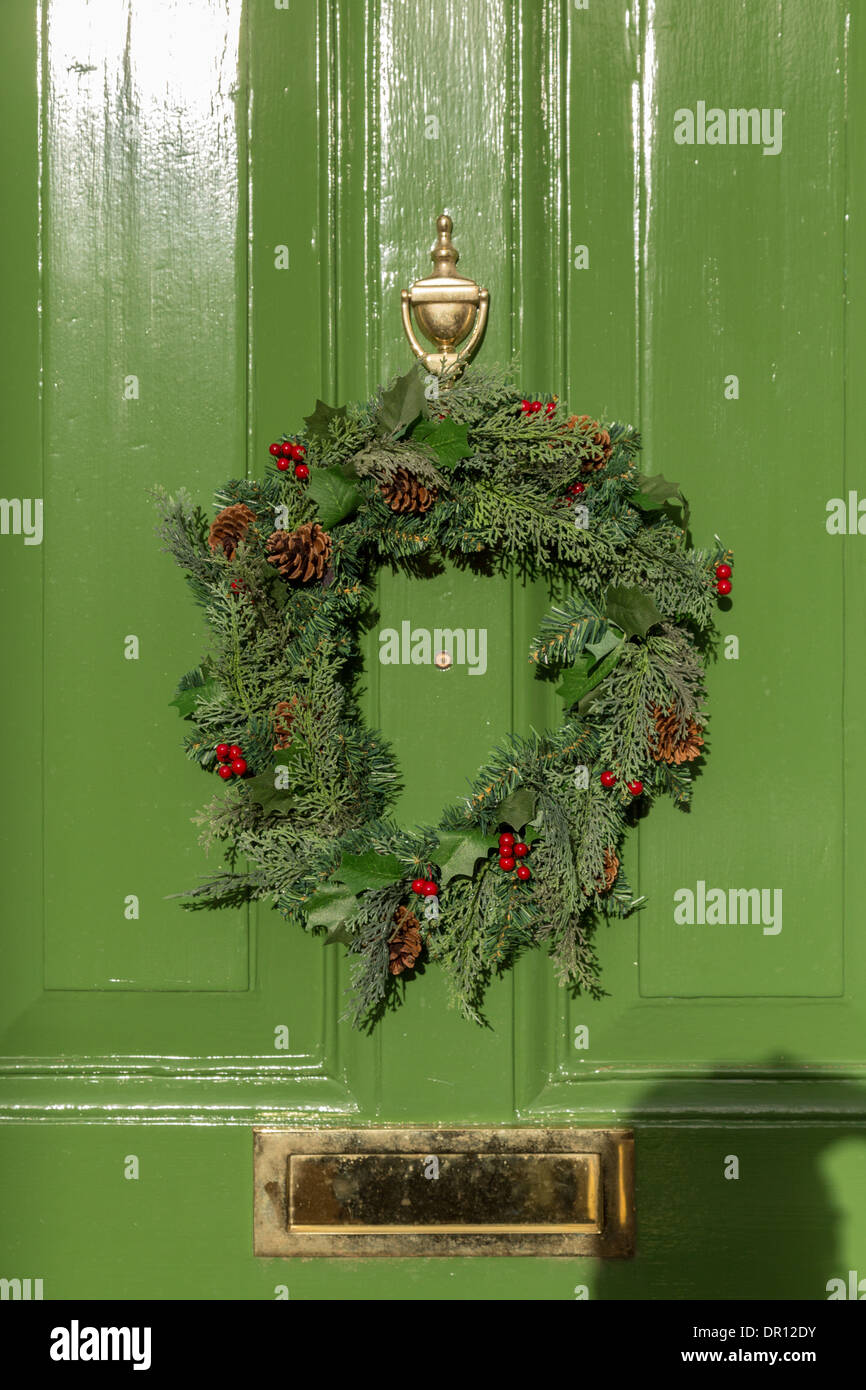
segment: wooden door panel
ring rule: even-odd
[[[212,789],[181,753],[182,724],[168,702],[179,675],[201,655],[204,633],[194,606],[155,536],[150,488],[187,486],[204,505],[216,482],[245,468],[248,434],[248,246],[247,51],[242,6],[188,6],[46,5],[42,33],[43,144],[41,221],[43,278],[21,316],[19,343],[43,301],[44,550],[25,551],[44,561],[44,824],[37,834],[21,819],[22,846],[44,842],[44,926],[37,892],[25,901],[5,978],[9,1102],[26,1108],[138,1096],[170,1114],[182,1095],[187,1105],[235,1110],[249,1081],[265,1104],[297,1079],[300,1104],[352,1106],[339,1074],[336,1019],[340,1009],[336,957],[279,920],[258,940],[246,911],[190,914],[166,898],[217,867],[198,847],[191,817]],[[318,256],[317,103],[301,102],[313,134],[308,225],[280,212],[267,261],[273,273],[280,231],[289,230],[295,268]],[[32,634],[41,630],[17,604],[24,641],[18,666],[28,718],[39,714]],[[308,288],[308,339],[319,331],[319,289],[303,274],[291,300],[300,309]],[[129,636],[139,640],[138,659],[124,658]],[[308,45],[315,55],[316,14],[307,25]],[[294,180],[304,198],[300,158]],[[134,894],[139,915],[124,915]],[[307,396],[319,387],[312,371]]]
[[[43,210],[45,539],[44,668],[45,696],[45,978],[48,989],[138,990],[247,989],[249,937],[246,911],[178,918],[178,905],[165,900],[208,870],[189,818],[206,788],[177,754],[179,720],[168,704],[177,679],[198,657],[202,633],[168,559],[156,563],[151,489],[155,484],[207,493],[216,467],[231,474],[243,456],[245,411],[245,129],[237,98],[241,6],[231,2],[219,26],[204,0],[180,7],[159,1],[129,14],[120,5],[48,6],[45,13]]]
[[[626,862],[648,905],[632,922],[603,929],[600,944],[609,997],[595,1004],[558,995],[540,960],[523,961],[518,971],[516,1072],[520,1113],[566,1115],[611,1104],[638,1105],[652,1071],[695,1077],[703,1059],[718,1059],[718,1076],[776,1074],[790,1083],[828,1067],[858,1076],[863,1059],[863,949],[857,904],[862,893],[862,856],[845,845],[861,798],[859,690],[863,645],[851,639],[850,604],[863,583],[857,540],[827,536],[824,503],[852,487],[847,422],[861,394],[844,387],[859,349],[857,301],[841,297],[860,233],[846,228],[860,197],[851,151],[860,123],[845,95],[862,63],[856,41],[847,46],[844,6],[822,11],[818,61],[809,61],[817,35],[810,18],[755,5],[735,31],[724,13],[707,16],[699,45],[689,6],[640,6],[636,22],[641,75],[634,92],[636,247],[639,276],[639,409],[648,469],[679,480],[690,496],[696,538],[718,531],[734,547],[739,565],[733,608],[719,619],[720,633],[740,638],[739,661],[721,659],[710,671],[712,752],[688,817],[658,805],[626,848]],[[699,149],[674,144],[674,110],[697,104],[763,104],[785,108],[785,143],[778,158],[751,147]],[[674,892],[701,879],[710,887],[782,887],[784,930],[765,936],[761,926],[678,925],[674,920]],[[740,399],[724,399],[727,374],[740,376]],[[590,1029],[587,1050],[575,1048],[575,1027]],[[820,417],[818,455],[811,450],[815,414]]]
[[[828,4],[805,24],[766,5],[751,6],[733,34],[724,16],[706,16],[707,39],[696,58],[684,32],[692,7],[672,0],[654,7],[645,38],[656,65],[644,84],[643,236],[652,258],[644,278],[641,415],[649,464],[682,482],[692,500],[696,535],[718,531],[734,549],[738,562],[733,604],[719,615],[719,631],[739,638],[739,660],[721,659],[711,672],[711,758],[688,819],[656,814],[640,835],[641,886],[651,899],[640,924],[640,995],[830,997],[842,995],[845,932],[842,683],[845,673],[843,551],[824,527],[826,498],[842,495],[844,464],[844,269],[846,200],[844,6]],[[762,144],[677,145],[672,138],[676,112],[706,96],[708,107],[752,106],[751,87],[760,86],[759,108],[784,110],[779,153]],[[709,888],[763,887],[783,894],[781,925],[676,925],[672,894],[701,880]],[[731,374],[738,378],[739,398],[725,398]]]

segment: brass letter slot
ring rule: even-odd
[[[467,1234],[509,1231],[516,1227],[525,1232],[599,1232],[599,1162],[596,1154],[557,1155],[472,1153],[431,1155],[382,1154],[292,1155],[289,1161],[289,1218],[292,1231],[323,1233],[342,1231],[348,1236],[362,1232],[401,1233],[445,1232]]]
[[[459,1130],[255,1130],[255,1254],[332,1256],[497,1254],[630,1255],[633,1247],[632,1174],[633,1141],[627,1130],[507,1129]]]

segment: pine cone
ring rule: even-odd
[[[256,520],[255,513],[242,502],[230,506],[219,512],[212,522],[208,539],[210,548],[215,551],[221,547],[227,560],[232,560],[238,545],[244,538],[249,528]]]
[[[329,567],[332,550],[331,536],[316,522],[303,524],[293,532],[275,531],[267,539],[268,562],[276,567],[281,577],[287,580],[299,580],[304,583],[314,579],[322,579]]]
[[[291,745],[292,739],[292,729],[298,704],[298,696],[292,696],[290,700],[279,702],[274,712],[273,719],[273,725],[275,741],[273,747],[275,751],[288,749]]]
[[[407,907],[401,906],[396,909],[394,916],[396,927],[389,941],[390,974],[397,976],[407,969],[412,969],[423,948],[420,932],[420,922]]]
[[[693,718],[689,719],[685,733],[681,733],[679,720],[673,705],[665,713],[657,706],[653,705],[652,710],[655,726],[655,732],[649,736],[649,752],[656,761],[678,764],[693,760],[700,756],[703,743],[702,730]]]
[[[607,893],[612,889],[619,871],[620,861],[614,850],[610,847],[605,849],[603,863],[603,872],[600,878],[596,880],[596,888],[599,893]]]
[[[422,514],[429,510],[436,500],[438,493],[435,487],[428,488],[410,471],[401,466],[396,469],[393,475],[380,485],[380,491],[386,503],[394,512],[405,513]]]
[[[585,442],[591,446],[593,452],[581,460],[581,467],[584,472],[596,471],[602,468],[611,456],[613,449],[610,438],[609,433],[598,426],[598,422],[591,422],[596,427],[593,433]],[[582,415],[579,419],[580,424],[585,425],[589,418]]]

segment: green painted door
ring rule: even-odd
[[[865,357],[866,16],[845,0],[691,4],[686,0],[443,0],[8,0],[1,91],[8,199],[3,226],[4,574],[4,902],[0,1277],[42,1278],[45,1298],[446,1298],[827,1297],[827,1282],[866,1269],[866,943],[859,827],[864,810],[861,613],[865,543],[857,529]],[[463,268],[492,291],[485,360],[519,359],[526,390],[558,392],[585,411],[641,425],[649,469],[677,479],[691,498],[696,539],[718,532],[737,554],[736,603],[718,619],[724,641],[711,675],[712,753],[688,817],[660,805],[628,843],[628,869],[647,909],[599,933],[606,998],[570,1000],[541,953],[492,986],[487,1029],[459,1021],[432,966],[371,1036],[341,1024],[346,962],[266,911],[184,913],[169,897],[209,868],[189,820],[208,791],[183,754],[170,692],[204,637],[178,574],[157,548],[149,488],[187,486],[203,501],[223,478],[261,468],[270,438],[297,427],[318,394],[333,402],[362,395],[410,361],[399,323],[399,288],[425,272],[434,216],[451,211]],[[252,1257],[251,1125],[278,1124],[633,1124],[637,1134],[638,1256],[631,1262],[481,1259],[275,1262]],[[447,572],[434,583],[383,574],[380,625],[487,627],[491,656],[484,676],[378,666],[371,634],[368,702],[402,759],[405,818],[432,821],[504,730],[549,721],[555,711],[527,674],[525,647],[543,597],[512,582]],[[676,893],[766,889],[773,914],[750,926],[678,921]],[[834,523],[836,497],[854,524]]]

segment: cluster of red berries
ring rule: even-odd
[[[439,890],[437,884],[433,881],[420,878],[416,878],[412,883],[412,890],[417,896],[424,897],[437,897]]]
[[[545,404],[538,400],[532,401],[522,398],[520,408],[521,412],[526,416],[539,413],[543,410],[547,416],[553,415],[556,409],[556,401],[550,401]]]
[[[617,778],[614,772],[610,770],[605,770],[600,775],[600,781],[603,787],[607,789],[611,788],[616,784]],[[626,783],[627,788],[633,797],[641,795],[643,791],[643,783],[638,779]]]
[[[731,578],[732,574],[732,570],[730,565],[726,563],[720,563],[715,567],[716,583],[716,590],[720,595],[725,596],[731,593],[732,587]]]
[[[567,489],[566,495],[562,500],[571,505],[574,498],[581,496],[585,491],[585,485],[581,482],[573,482]]]
[[[516,877],[522,881],[531,879],[531,871],[528,865],[522,862],[518,864],[517,860],[524,860],[529,853],[529,846],[522,841],[518,841],[512,833],[506,832],[499,836],[499,868],[506,872],[514,871],[516,865]]]
[[[228,780],[233,776],[243,776],[247,771],[247,763],[244,758],[242,750],[239,745],[221,743],[216,746],[215,752],[220,765],[217,770],[220,777],[224,780]]]
[[[276,466],[279,471],[287,471],[291,463],[295,464],[294,471],[295,477],[303,481],[309,477],[309,469],[304,460],[306,453],[305,446],[292,441],[286,441],[281,443],[275,442],[269,446],[269,452],[276,460]]]

